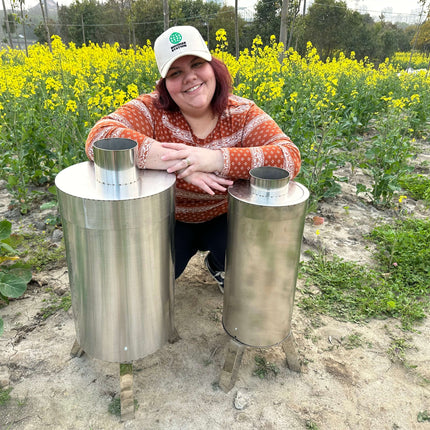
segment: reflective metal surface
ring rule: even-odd
[[[94,153],[97,165],[91,162],[79,163],[64,170],[55,177],[63,225],[77,338],[81,348],[90,355],[101,360],[116,362],[126,362],[141,358],[156,351],[168,341],[173,329],[173,287],[174,283],[173,244],[175,176],[162,171],[138,170],[126,160],[133,159],[134,147],[124,149],[124,139],[118,139],[120,154],[116,154],[115,141],[111,149],[101,149],[108,152],[100,157]],[[95,178],[110,178],[103,183]],[[123,183],[112,184],[121,180]]]
[[[114,186],[122,186],[134,183],[137,181],[138,172],[134,162],[134,152],[137,147],[137,143],[130,139],[123,139],[111,138],[100,140],[94,143],[93,148],[95,175],[97,181],[103,184]]]
[[[306,207],[309,196],[308,190],[301,184],[288,180],[288,172],[280,173],[278,168],[265,167],[251,170],[251,181],[238,181],[229,190],[228,235],[225,280],[223,318],[224,328],[229,335],[245,345],[259,347],[267,347],[281,342],[290,334],[292,314]]]
[[[282,199],[288,195],[289,172],[281,168],[266,166],[251,169],[250,174],[250,192],[255,202],[259,201],[263,204],[277,205],[282,204]]]

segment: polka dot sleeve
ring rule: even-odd
[[[94,142],[101,139],[118,137],[131,139],[137,142],[138,146],[138,151],[137,164],[139,168],[144,168],[147,155],[151,146],[154,141],[152,137],[154,133],[153,119],[150,111],[145,104],[145,99],[150,96],[146,95],[138,98],[127,103],[111,114],[107,115],[96,123],[90,132],[87,139],[85,147],[86,153],[89,159],[93,161],[93,153],[92,146]]]
[[[280,128],[271,117],[255,105],[252,105],[246,117],[243,125],[244,129],[240,146],[227,148],[223,148],[224,166],[221,175],[236,179],[249,179],[249,171],[253,168],[263,166],[273,166],[286,169],[290,174],[290,178],[294,178],[299,172],[301,163],[300,153],[298,149],[292,142],[289,137],[284,134]]]

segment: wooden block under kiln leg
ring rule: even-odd
[[[301,372],[301,367],[295,347],[294,342],[294,338],[292,332],[282,343],[282,347],[284,352],[286,356],[286,364],[289,369],[296,372]]]
[[[238,373],[241,363],[245,347],[244,345],[239,343],[233,339],[230,339],[229,343],[227,344],[225,358],[224,366],[221,372],[220,376],[219,385],[222,390],[227,393],[232,389],[237,379]]]
[[[121,417],[121,421],[125,421],[129,420],[134,419],[135,409],[134,401],[133,384],[133,365],[130,363],[120,363],[120,399]]]

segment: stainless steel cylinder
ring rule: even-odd
[[[119,187],[136,183],[138,175],[134,160],[134,151],[137,145],[135,141],[128,139],[103,139],[94,143],[93,148],[95,176],[97,182],[115,187]],[[111,188],[107,187],[108,191]]]
[[[289,180],[288,171],[274,167],[261,167],[251,170],[251,181],[238,181],[229,190],[228,231],[228,240],[227,244],[223,316],[223,325],[226,332],[236,340],[248,346],[261,347],[269,347],[281,342],[290,334],[291,322],[306,209],[309,192],[303,185]]]
[[[161,171],[136,169],[134,161],[136,142],[119,138],[100,140],[94,144],[94,162],[83,162],[64,169],[55,177],[60,211],[62,218],[77,339],[82,349],[94,358],[114,362],[126,362],[141,358],[154,352],[167,342],[174,328],[173,323],[174,250],[173,243],[175,176]]]

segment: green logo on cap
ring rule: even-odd
[[[169,40],[172,44],[178,44],[182,39],[182,35],[180,33],[176,32],[175,32],[170,35]]]

